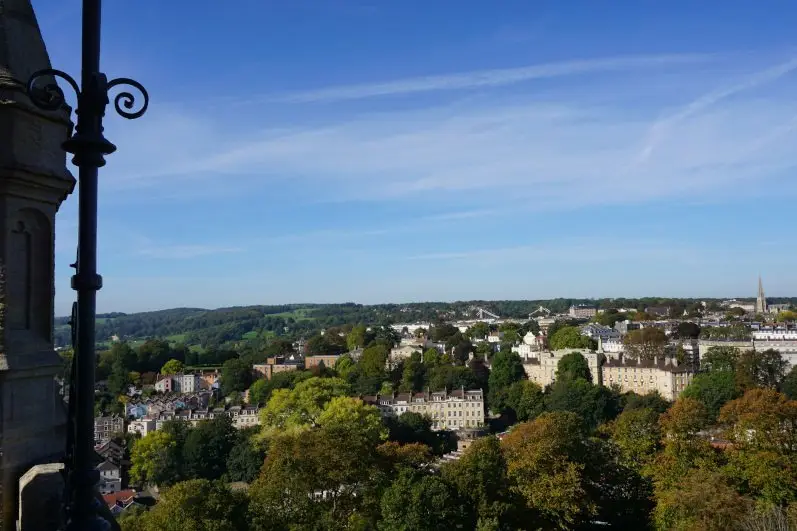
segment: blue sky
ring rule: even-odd
[[[238,0],[234,2],[117,0],[105,2],[102,65],[109,77],[134,77],[149,88],[152,103],[146,116],[131,122],[109,115],[105,133],[119,148],[101,172],[99,265],[106,284],[98,297],[99,311],[135,311],[182,306],[217,306],[295,302],[388,302],[471,299],[630,296],[754,296],[759,272],[770,296],[797,294],[794,203],[797,196],[797,44],[793,35],[797,8],[786,3],[689,1],[645,2]],[[80,5],[77,0],[33,0],[54,66],[78,75]],[[56,314],[65,314],[73,297],[68,281],[75,248],[77,194],[63,204],[56,226]]]

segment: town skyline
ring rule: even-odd
[[[147,86],[152,96],[148,115],[128,124],[108,115],[105,134],[119,146],[100,179],[99,272],[105,280],[97,302],[103,311],[182,305],[211,307],[292,300],[410,300],[484,298],[623,295],[722,296],[746,293],[752,272],[762,271],[771,293],[797,293],[797,282],[789,270],[797,256],[782,232],[751,223],[791,209],[797,189],[791,171],[797,165],[794,91],[797,62],[790,44],[797,11],[786,5],[774,16],[753,3],[649,6],[589,5],[578,8],[511,2],[501,10],[480,2],[403,2],[355,9],[349,2],[306,1],[271,4],[247,2],[219,19],[217,3],[192,3],[190,25],[182,2],[130,12],[120,3],[107,3],[103,12],[103,61],[111,75],[131,76]],[[53,65],[70,72],[79,72],[79,2],[33,1]],[[71,304],[69,264],[75,260],[76,198],[73,194],[61,207],[56,225],[56,286],[59,314]]]
[[[557,300],[596,301],[626,299],[630,300],[651,299],[710,300],[756,300],[760,294],[757,290],[754,294],[723,296],[672,296],[657,294],[652,294],[636,296],[595,296],[591,297],[563,296],[528,298],[511,297],[507,298],[463,298],[415,300],[380,300],[369,302],[365,302],[349,299],[334,300],[278,301],[257,302],[249,304],[232,304],[223,306],[201,305],[194,306],[188,305],[176,305],[132,310],[99,308],[99,313],[135,313],[166,310],[177,308],[198,308],[210,310],[215,310],[230,307],[292,305],[296,306],[307,305],[336,305],[352,303],[367,306],[437,303],[443,304],[464,302],[517,301],[548,301]],[[758,276],[759,288],[763,287],[766,299],[789,299],[797,297],[786,294],[771,294],[763,278]],[[66,306],[63,314],[58,313],[58,308],[56,304],[56,317],[64,317],[68,315],[70,306]]]

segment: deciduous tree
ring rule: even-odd
[[[337,378],[312,378],[298,383],[293,390],[285,389],[276,390],[272,395],[266,407],[261,410],[260,416],[265,435],[281,430],[301,430],[317,425],[318,419],[327,403],[335,397],[350,395],[351,388],[344,380]]]
[[[160,368],[160,373],[165,376],[177,374],[183,372],[183,363],[178,360],[174,359],[170,359]]]
[[[508,406],[506,401],[509,390],[512,384],[525,378],[525,372],[520,358],[516,353],[504,351],[500,351],[494,355],[489,378],[489,389],[488,398],[489,406],[493,411],[500,412]]]
[[[473,518],[453,487],[439,477],[404,469],[384,493],[381,502],[381,516],[378,526],[379,531],[398,531],[428,529],[468,529],[473,527]]]
[[[597,511],[596,505],[587,495],[584,461],[586,457],[586,448],[583,442],[584,433],[581,420],[577,415],[567,412],[543,413],[533,421],[517,425],[504,439],[504,444],[510,488],[520,496],[527,507],[549,522],[550,527],[573,528],[590,519]]]
[[[664,350],[667,343],[667,338],[663,329],[651,326],[642,328],[629,332],[623,340],[626,351],[630,356],[637,357],[644,359],[652,359],[655,357],[664,355]]]
[[[507,395],[507,405],[514,411],[518,421],[525,421],[532,420],[541,414],[545,409],[544,396],[542,388],[537,384],[528,380],[520,380],[511,385]]]
[[[781,390],[786,396],[792,400],[797,400],[797,365],[795,365],[786,376],[781,383]]]
[[[635,470],[640,471],[652,461],[661,446],[661,432],[658,422],[659,415],[655,410],[644,408],[646,409],[634,409],[622,412],[610,425],[611,440],[619,449],[622,462]]]
[[[224,415],[213,419],[201,422],[189,431],[183,446],[183,459],[186,476],[192,478],[202,478],[210,480],[220,479],[225,472],[229,454],[236,442],[237,434],[230,417]]]
[[[581,335],[580,330],[577,326],[565,326],[552,333],[549,337],[549,345],[551,350],[574,349],[595,349],[595,342],[587,336]]]
[[[165,430],[159,430],[150,433],[135,442],[131,452],[131,459],[130,480],[136,484],[145,484],[168,485],[176,483],[182,479],[181,464],[179,460],[179,454],[182,449],[179,442],[172,434]]]
[[[710,421],[716,420],[722,406],[729,401],[736,398],[741,394],[738,390],[734,373],[722,370],[718,371],[711,371],[697,374],[689,385],[683,392],[681,396],[685,398],[691,398],[697,400],[702,403],[706,410]]]
[[[654,517],[658,529],[675,529],[689,531],[726,531],[733,528],[747,512],[749,506],[746,500],[740,495],[720,472],[706,469],[697,468],[690,471],[669,489],[656,492],[656,505]]]
[[[514,504],[508,488],[507,465],[498,438],[491,436],[487,436],[473,442],[460,459],[442,467],[443,478],[455,487],[461,498],[469,501],[468,505],[475,508],[477,518],[482,521],[494,521],[500,526],[496,529],[510,529]]]
[[[242,493],[233,493],[223,482],[196,479],[179,483],[164,491],[155,507],[143,515],[143,531],[244,531],[249,529],[246,519],[247,509],[246,496]]]
[[[563,356],[559,361],[557,365],[556,380],[567,380],[571,381],[579,378],[592,383],[592,376],[587,361],[581,353],[577,352],[572,352]]]
[[[236,358],[225,361],[222,367],[221,374],[221,393],[226,396],[234,392],[242,392],[248,389],[252,382],[253,378],[252,370],[251,366],[239,358]]]

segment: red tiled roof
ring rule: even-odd
[[[114,505],[120,501],[126,500],[136,495],[136,491],[133,489],[124,490],[109,494],[103,495],[103,499],[108,506]]]

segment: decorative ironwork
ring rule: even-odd
[[[37,82],[48,77],[59,78],[67,82],[74,92],[79,103],[82,93],[76,81],[68,74],[58,69],[44,69],[34,72],[27,83],[27,93],[32,103],[43,110],[54,111],[62,107],[66,102],[65,93],[55,80],[40,86]],[[135,119],[141,117],[149,107],[149,95],[146,89],[141,83],[129,78],[117,78],[110,81],[102,80],[98,89],[106,94],[106,100],[103,109],[107,101],[107,93],[115,87],[130,86],[139,92],[142,100],[139,111],[129,111],[136,107],[138,97],[133,93],[126,90],[116,94],[113,101],[116,112],[122,117],[128,119]]]
[[[37,86],[37,82],[42,79],[47,77],[60,78],[67,82],[74,91],[76,96],[80,95],[80,90],[76,81],[68,74],[62,71],[54,69],[45,69],[34,72],[29,79],[27,85],[27,93],[32,103],[43,110],[54,111],[59,109],[66,103],[65,98],[65,94],[55,80],[42,86]]]
[[[96,350],[96,293],[102,286],[102,279],[97,273],[97,228],[98,168],[105,164],[104,156],[115,151],[116,147],[103,136],[102,120],[109,102],[109,91],[118,87],[131,87],[141,94],[140,101],[134,92],[123,90],[114,97],[114,108],[121,117],[131,120],[142,116],[148,108],[149,94],[139,82],[126,78],[119,78],[109,81],[100,69],[101,0],[83,0],[82,19],[82,72],[80,85],[70,76],[61,70],[45,69],[33,73],[26,86],[31,103],[47,111],[56,111],[66,104],[64,92],[54,80],[61,79],[71,86],[76,96],[77,125],[62,146],[68,152],[74,155],[72,161],[79,168],[78,251],[71,287],[78,293],[71,322],[74,351],[70,388],[68,449],[67,454],[68,484],[65,502],[67,531],[110,529],[113,518],[102,504],[96,490],[99,474],[94,467],[94,395]]]
[[[109,82],[107,86],[109,90],[114,87],[128,85],[136,89],[141,93],[143,101],[139,110],[132,112],[127,112],[136,106],[136,98],[133,93],[126,91],[121,92],[114,97],[114,106],[117,113],[121,116],[127,119],[136,119],[143,115],[147,110],[149,103],[149,95],[145,88],[137,81],[127,78],[118,78]],[[122,107],[128,110],[128,111],[123,110]]]

